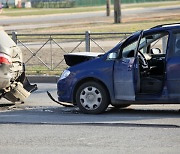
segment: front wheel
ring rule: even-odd
[[[90,81],[81,85],[78,89],[76,93],[76,101],[78,106],[83,113],[87,113],[96,114],[104,112],[107,108],[109,104],[109,96],[105,88],[100,84],[96,82]]]

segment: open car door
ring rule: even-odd
[[[135,41],[135,42],[129,44],[127,43],[129,42],[123,42],[128,44],[126,45],[123,49],[120,49],[120,54],[122,55],[120,58],[120,59],[115,60],[114,69],[114,87],[115,99],[120,100],[125,100],[134,101],[136,92],[138,92],[140,88],[139,66],[139,62],[137,54],[138,52],[140,42],[143,35],[143,31],[140,31],[138,36],[139,36]],[[131,50],[133,50],[134,55],[131,57],[123,57],[122,53],[123,51],[127,46],[132,46]],[[132,45],[133,44],[135,45]]]

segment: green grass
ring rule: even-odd
[[[36,66],[30,66],[26,65],[26,74],[29,75],[40,75],[44,74],[53,75],[60,75],[63,71],[63,70],[67,68],[67,66],[61,66],[61,68],[58,68],[54,70],[50,70],[46,67],[42,65]]]
[[[85,31],[96,32],[133,32],[139,30],[143,30],[148,29],[154,26],[163,24],[172,23],[176,23],[180,21],[180,17],[177,19],[166,19],[159,21],[146,21],[128,22],[124,22],[120,24],[114,24],[112,20],[112,23],[90,24],[92,23],[90,23],[82,24],[76,27],[76,25],[72,25],[75,27],[72,27],[69,25],[58,27],[52,27],[48,28],[48,31],[50,33],[70,33],[85,33]],[[39,29],[35,29],[34,28],[33,33],[46,33],[47,29],[47,28],[40,28]],[[62,29],[64,31],[61,31]],[[58,31],[59,29],[60,31]]]
[[[8,9],[4,9],[2,14],[0,16],[2,15],[5,16],[22,16],[39,15],[45,15],[58,14],[73,13],[88,12],[101,11],[105,9],[106,8],[100,7],[88,7],[86,8],[58,8],[60,9],[55,8],[51,9],[53,8],[46,8],[48,9],[43,8],[39,8],[37,9],[33,8],[29,9],[25,9],[21,8],[23,9],[14,8]]]
[[[21,16],[40,15],[44,15],[59,14],[72,13],[89,12],[101,11],[105,11],[106,6],[101,6],[97,7],[86,7],[68,8],[33,8],[29,9],[19,8],[10,8],[8,9],[4,8],[2,14],[1,12],[0,17],[3,16],[8,16],[12,17]],[[159,2],[145,3],[127,4],[122,4],[122,9],[136,8],[149,7],[165,6],[176,5],[180,5],[180,2],[178,1],[172,1],[170,2]],[[113,10],[113,6],[111,4],[111,10]]]

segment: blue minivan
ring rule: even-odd
[[[135,32],[125,40],[121,42],[108,52],[104,54],[92,53],[84,53],[64,55],[66,62],[70,67],[63,72],[57,83],[58,95],[58,100],[62,102],[68,102],[78,106],[83,113],[89,113],[96,114],[104,112],[110,104],[115,107],[121,108],[126,107],[132,104],[180,104],[180,23],[176,24],[171,24],[159,25],[148,30]]]

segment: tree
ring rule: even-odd
[[[121,0],[114,0],[114,23],[121,23]]]
[[[110,8],[111,0],[106,0],[106,15],[109,16],[110,16]]]

